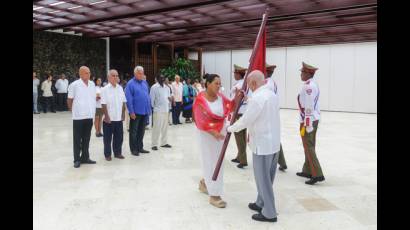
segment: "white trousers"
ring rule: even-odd
[[[154,112],[153,117],[152,117],[154,124],[153,122],[152,139],[152,147],[157,146],[158,146],[158,141],[161,136],[160,146],[167,144],[167,132],[169,124],[168,121],[168,112],[163,112],[165,113],[159,112]]]
[[[221,196],[223,193],[223,182],[224,168],[222,163],[220,171],[216,181],[212,180],[213,173],[217,163],[222,146],[224,141],[218,141],[212,136],[209,133],[199,130],[199,142],[201,150],[203,175],[208,192],[209,196]]]
[[[125,114],[125,119],[126,129],[129,130],[129,129],[130,125],[129,127],[130,119],[129,113],[126,107]]]

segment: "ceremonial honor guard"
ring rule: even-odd
[[[248,166],[247,159],[246,147],[247,137],[246,133],[247,133],[246,129],[244,129],[239,132],[234,133],[236,143],[237,147],[238,150],[237,155],[234,159],[231,160],[232,162],[239,163],[237,166],[239,168],[243,168],[244,166]],[[232,100],[234,98],[237,92],[241,90],[244,81],[244,77],[247,69],[234,64],[234,77],[237,82],[236,83],[233,87],[231,91],[232,96]],[[237,120],[240,118],[246,109],[246,102],[245,100],[239,110],[238,115],[236,119]]]
[[[305,156],[305,161],[301,172],[295,173],[299,176],[309,178],[311,178],[304,183],[311,185],[321,181],[325,180],[320,164],[315,152],[316,134],[320,118],[319,97],[320,92],[317,83],[313,79],[316,70],[319,69],[302,62],[303,66],[301,70],[301,80],[305,82],[297,98],[300,112],[300,133],[302,140]]]
[[[272,87],[271,87],[274,93],[279,97],[278,91],[276,82],[273,80],[272,75],[276,67],[276,65],[270,65],[266,64],[267,79],[267,83],[270,83]],[[278,161],[279,166],[279,170],[284,171],[287,169],[287,166],[283,151],[282,145],[280,144],[279,158]]]

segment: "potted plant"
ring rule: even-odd
[[[193,64],[190,60],[183,58],[177,58],[172,64],[172,65],[166,68],[161,69],[160,72],[162,74],[166,77],[169,78],[170,81],[174,81],[175,75],[178,74],[181,78],[185,80],[189,78],[189,79],[193,80],[199,78],[200,74],[195,68]]]

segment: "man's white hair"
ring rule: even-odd
[[[117,73],[118,75],[118,71],[116,69],[112,69],[108,71],[107,76],[110,76],[112,72],[113,73]]]
[[[134,73],[136,73],[138,71],[144,71],[144,68],[141,66],[136,66],[134,69]]]
[[[248,76],[248,78],[247,76],[249,82],[255,81],[256,82],[258,86],[264,84],[264,74],[259,70],[255,70],[251,72]]]

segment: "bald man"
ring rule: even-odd
[[[274,201],[274,196],[272,187],[276,171],[280,147],[280,130],[279,101],[277,95],[273,94],[269,86],[264,84],[264,75],[259,69],[251,72],[247,78],[247,82],[248,86],[252,92],[252,97],[247,100],[247,109],[243,114],[241,118],[236,121],[233,125],[227,128],[227,132],[238,132],[246,128],[248,129],[249,137],[249,146],[253,153],[253,166],[258,195],[255,203],[249,203],[248,207],[260,213],[252,215],[252,219],[258,221],[277,222],[277,214]]]
[[[89,144],[93,122],[96,110],[96,100],[97,102],[95,84],[90,79],[90,69],[85,66],[80,66],[79,73],[80,78],[69,85],[67,104],[70,111],[72,111],[73,127],[73,137],[74,167],[79,168],[81,164],[93,164],[97,163],[89,158]]]

